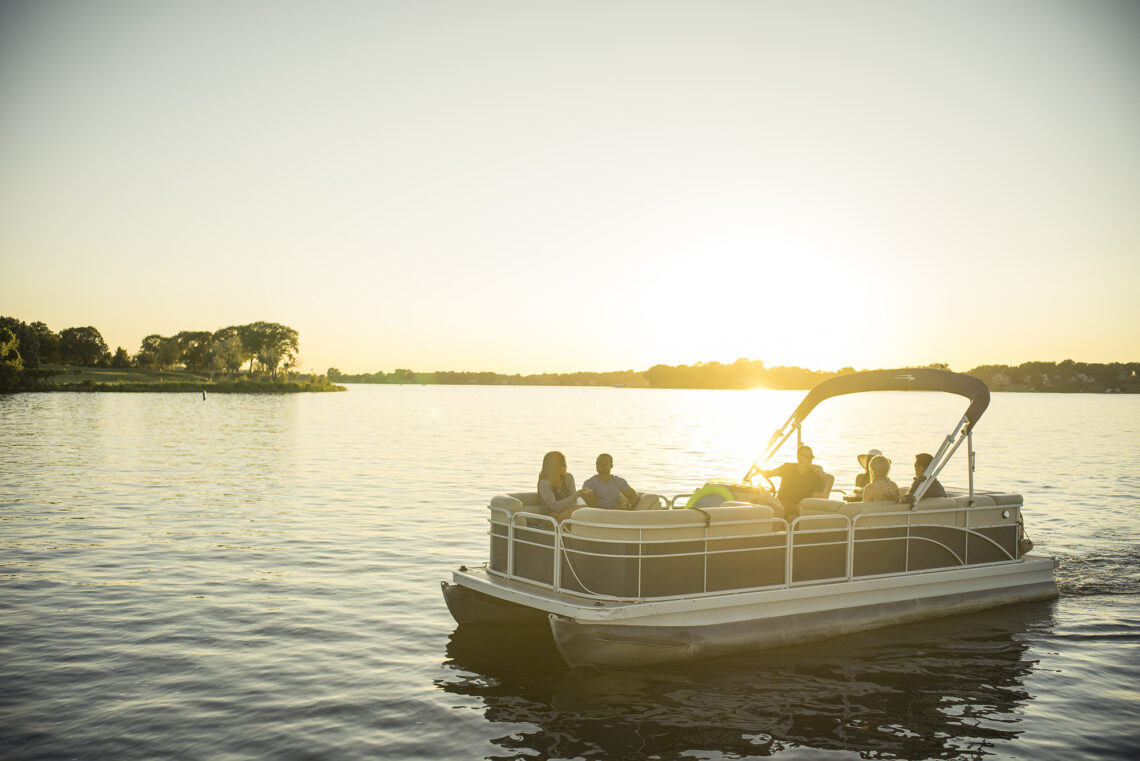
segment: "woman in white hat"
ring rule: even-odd
[[[898,502],[901,494],[899,487],[888,476],[891,464],[889,459],[881,455],[876,455],[871,458],[868,464],[868,469],[872,480],[863,490],[863,502],[879,501]]]
[[[869,462],[874,456],[883,455],[880,450],[872,448],[866,453],[857,455],[857,459],[863,471],[856,476],[855,483],[856,489],[860,490],[866,487],[871,481],[869,466]]]

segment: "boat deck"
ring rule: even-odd
[[[1053,558],[1030,556],[1008,563],[925,571],[849,581],[840,580],[771,589],[722,592],[673,599],[637,600],[591,599],[582,595],[542,587],[521,579],[508,579],[493,573],[485,566],[456,570],[452,576],[455,584],[485,596],[533,610],[582,621],[639,623],[650,618],[659,624],[689,621],[698,613],[703,624],[754,618],[761,609],[768,615],[785,615],[899,602],[925,597],[983,596],[994,590],[1025,589],[1025,600],[1056,596],[1056,589],[1052,575],[1054,564]]]

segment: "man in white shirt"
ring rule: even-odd
[[[584,496],[589,506],[612,509],[619,506],[620,496],[624,495],[628,499],[630,507],[636,506],[638,502],[638,495],[623,478],[612,474],[613,460],[611,455],[603,453],[599,455],[596,460],[597,475],[590,477],[583,485]]]

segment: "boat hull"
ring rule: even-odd
[[[476,591],[460,584],[451,584],[441,582],[445,602],[454,619],[461,625],[496,625],[519,626],[534,625],[541,626],[548,624],[548,614],[544,611],[508,601]]]
[[[712,658],[736,653],[811,642],[882,627],[971,612],[1012,603],[1050,599],[1057,596],[1057,588],[1053,582],[1040,582],[1011,589],[991,590],[981,594],[965,593],[925,599],[916,599],[707,625],[667,626],[614,625],[585,622],[551,614],[550,621],[553,636],[563,658],[572,666],[637,666]]]
[[[1058,591],[1053,578],[1053,558],[1026,557],[1014,563],[955,570],[683,600],[602,605],[577,603],[560,596],[541,597],[497,584],[493,577],[456,572],[454,585],[445,585],[445,597],[458,623],[507,624],[535,623],[539,615],[547,619],[559,652],[570,666],[630,667],[710,658],[748,651],[815,641],[882,627],[971,612],[1013,603],[1056,598]]]

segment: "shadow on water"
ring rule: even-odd
[[[824,642],[709,661],[633,670],[569,669],[560,658],[548,632],[542,628],[508,630],[491,627],[459,627],[450,637],[440,689],[482,700],[486,720],[519,727],[495,741],[504,752],[487,758],[565,758],[676,759],[721,754],[728,757],[760,757],[798,748],[852,753],[866,758],[939,759],[978,759],[997,754],[1020,734],[1018,721],[1032,698],[1022,685],[1036,663],[1026,657],[1029,634],[1053,628],[1053,603],[1027,603],[995,611],[867,632]]]

